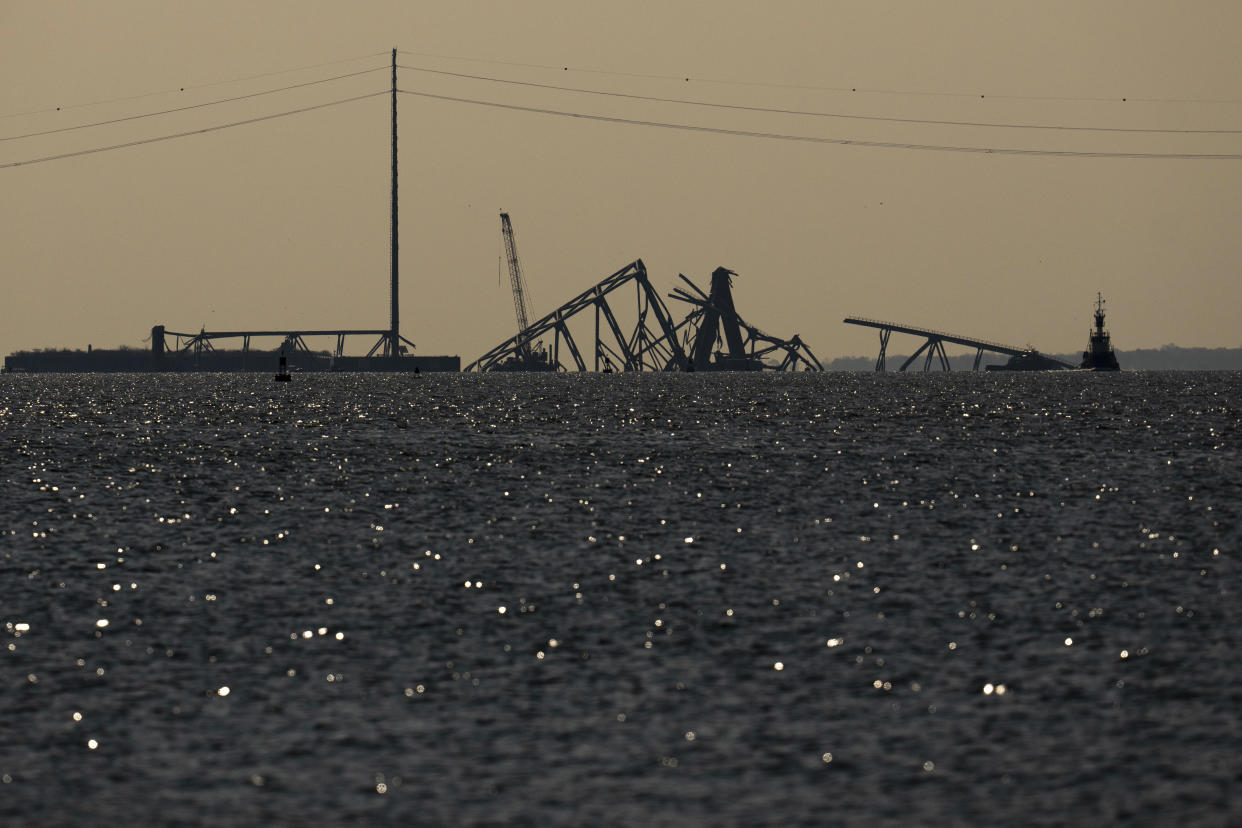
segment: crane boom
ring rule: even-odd
[[[519,335],[529,327],[528,314],[526,306],[525,286],[517,253],[513,227],[508,213],[500,213],[502,234],[507,258]],[[529,355],[530,348],[529,343],[522,343],[521,352],[525,355]]]

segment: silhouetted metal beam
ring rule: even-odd
[[[695,293],[689,293],[677,286],[669,297],[691,305],[695,308],[677,328],[687,330],[685,343],[692,351],[695,370],[708,370],[728,366],[729,362],[710,362],[711,349],[720,338],[720,328],[724,327],[729,352],[727,360],[732,360],[734,365],[749,360],[753,367],[771,370],[796,370],[799,364],[806,370],[823,371],[822,365],[797,335],[788,341],[770,336],[749,324],[737,313],[731,294],[731,275],[737,275],[722,267],[713,272],[712,292],[708,296],[684,275],[678,275]],[[769,363],[763,358],[779,351],[784,351],[784,356],[778,364]]]
[[[576,366],[579,371],[586,371],[586,366],[579,349],[573,337],[563,319],[558,319],[555,326],[558,337],[563,338],[574,360]]]
[[[926,338],[925,342],[897,369],[904,372],[921,355],[926,351],[924,371],[930,370],[933,360],[938,359],[943,370],[950,371],[950,363],[944,346],[946,342],[976,349],[973,365],[975,371],[979,371],[984,352],[992,352],[1013,356],[1034,353],[1032,347],[1020,348],[1005,344],[884,321],[858,317],[846,317],[844,323],[879,329],[880,349],[875,369],[878,373],[886,370],[886,352],[891,334],[897,332]],[[1071,367],[1053,358],[1053,362]]]
[[[931,329],[925,329],[879,320],[857,317],[848,317],[843,320],[845,323],[936,339],[951,343],[1014,356],[1030,351],[1030,348],[1022,348],[991,341],[957,335]]]
[[[668,339],[672,343],[667,350],[675,367],[686,362],[676,342],[676,330],[659,296],[650,285],[643,262],[638,260],[608,277],[489,351],[466,367],[467,371],[487,371],[502,368],[519,353],[522,345],[551,332],[556,335],[550,363],[559,370],[565,370],[567,366],[561,362],[560,342],[563,338],[573,360],[573,366],[580,371],[587,370],[582,354],[569,329],[567,322],[578,314],[592,308],[596,317],[595,346],[592,351],[597,370],[599,356],[606,352],[615,355],[626,370],[641,370],[644,366],[644,357],[653,351],[652,343]],[[627,284],[635,284],[637,293],[636,306],[637,326],[628,336],[617,318],[614,308],[615,298],[610,295]],[[606,323],[606,329],[615,341],[615,350],[604,345],[603,330],[598,321],[601,315]],[[640,349],[634,343],[645,343]]]
[[[879,334],[880,338],[880,349],[875,368],[875,372],[884,372],[886,368],[886,350],[892,331],[886,328],[880,330]]]
[[[348,329],[302,330],[288,330],[228,331],[203,331],[193,334],[165,331],[164,335],[177,337],[176,351],[200,353],[215,350],[214,344],[215,340],[242,339],[242,353],[249,353],[252,338],[281,337],[283,345],[291,349],[311,352],[305,337],[336,337],[334,356],[343,356],[345,337],[362,335],[379,337],[366,356],[372,356],[391,340],[391,331],[371,329]],[[413,347],[413,343],[398,335],[397,342]],[[402,347],[398,344],[399,353]]]

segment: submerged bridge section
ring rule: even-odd
[[[925,354],[923,371],[929,371],[936,360],[944,371],[950,371],[949,360],[944,348],[945,342],[976,349],[973,370],[979,371],[984,352],[998,353],[1014,357],[1038,353],[1030,347],[1020,348],[996,342],[878,320],[858,317],[846,317],[844,323],[879,329],[880,347],[875,370],[880,373],[886,370],[886,351],[891,333],[896,332],[924,338],[923,344],[900,366],[899,371],[904,371],[921,356]]]

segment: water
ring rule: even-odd
[[[1119,375],[314,375],[277,385],[265,376],[0,376],[0,625],[0,819],[8,824],[151,822],[170,824],[895,824],[1237,824],[1242,818],[1239,666],[1240,373],[1124,373]]]

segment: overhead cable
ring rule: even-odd
[[[131,147],[227,129],[322,109],[391,93],[389,89],[273,114],[168,135],[136,140],[120,144],[93,148],[71,152],[14,162],[0,163],[0,169],[16,167],[58,160]]]
[[[212,86],[224,85],[302,71],[364,60],[377,57],[390,55],[390,50],[384,50],[354,57],[340,59],[314,64],[264,73],[200,84],[199,87],[204,88]]]
[[[707,102],[698,100],[650,96],[579,88],[523,81],[398,64],[398,68],[430,74],[555,91],[560,91],[650,102],[658,102],[739,111],[879,122],[925,125],[978,127],[988,128],[1157,134],[1242,134],[1242,129],[1183,129],[1139,128],[1025,124],[905,118],[861,115]]]
[[[403,90],[398,90],[401,94],[458,103],[601,122],[782,141],[850,146],[963,153],[1077,158],[1103,158],[1165,160],[1242,160],[1242,154],[1152,153],[1101,151],[1077,151],[1016,148],[941,145],[795,135],[623,118],[518,105]]]
[[[91,123],[53,129],[13,136],[0,137],[0,142],[47,135],[118,123],[180,112],[269,95],[274,93],[317,85],[323,83],[359,76],[388,69],[390,67],[384,66],[318,80],[222,99],[153,112],[129,116]]]
[[[984,100],[1012,100],[1069,102],[1186,104],[1242,104],[1242,99],[1185,97],[1173,98],[1122,96],[1073,96],[1006,94],[952,91],[911,90],[784,83],[689,76],[680,76],[612,71],[592,68],[506,61],[453,55],[398,50],[398,54],[420,57],[558,71],[567,71],[614,76],[723,85],[823,91],[838,93],[957,98]]]
[[[16,113],[0,114],[0,119],[34,115],[79,108],[83,108],[156,96],[176,93],[188,89],[206,88],[258,79],[361,60],[389,54],[388,50],[350,58],[346,58],[303,66],[194,85],[155,91],[94,101]]]

